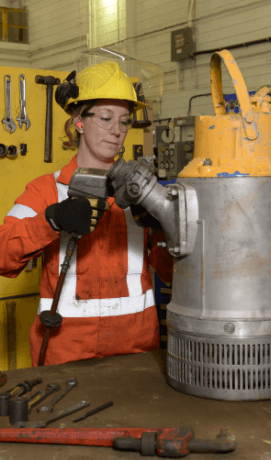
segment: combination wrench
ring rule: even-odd
[[[22,123],[26,124],[25,132],[29,128],[31,124],[26,112],[26,92],[25,75],[20,73],[19,78],[20,100],[20,104],[21,110],[19,115],[16,119],[19,123],[19,127],[22,128]]]
[[[9,75],[5,75],[5,92],[6,108],[6,112],[5,116],[2,120],[2,123],[6,125],[6,128],[8,132],[13,133],[16,129],[16,125],[13,119],[12,120],[11,109],[11,76]]]
[[[53,422],[61,418],[65,417],[78,411],[89,406],[91,404],[90,403],[86,401],[82,401],[78,403],[67,408],[48,416],[43,419],[38,421],[28,422],[19,422],[15,423],[14,427],[17,428],[45,428],[48,424]]]
[[[38,395],[30,401],[29,400],[28,407],[28,411],[29,413],[32,409],[34,407],[42,402],[42,401],[53,393],[60,390],[60,386],[59,384],[51,383],[47,385],[47,386],[44,391],[40,391],[39,395]]]
[[[41,407],[37,409],[38,413],[43,412],[49,412],[49,413],[53,412],[54,408],[54,405],[61,399],[72,389],[76,386],[77,386],[77,380],[74,378],[69,378],[66,383],[66,388],[62,390],[59,394],[46,405]]]

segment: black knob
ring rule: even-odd
[[[7,148],[4,144],[0,144],[0,157],[4,157],[7,153]]]
[[[40,321],[47,327],[59,327],[61,324],[63,319],[61,315],[57,313],[53,314],[49,311],[46,310],[46,311],[41,312],[40,317]]]
[[[17,156],[18,152],[17,147],[13,145],[10,145],[7,150],[7,155],[9,158],[13,158]]]
[[[9,422],[12,426],[13,425],[18,422],[23,422],[28,421],[28,403],[27,399],[21,398],[16,398],[14,399],[10,399],[9,404]]]

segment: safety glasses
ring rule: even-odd
[[[106,130],[110,130],[115,124],[117,122],[119,123],[119,127],[121,132],[123,133],[127,133],[127,131],[131,128],[132,124],[132,119],[125,116],[122,118],[117,119],[114,117],[104,116],[90,112],[80,115],[84,118],[85,117],[91,117],[92,121],[97,125]]]

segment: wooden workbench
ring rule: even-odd
[[[10,389],[20,382],[42,377],[44,382],[39,387],[44,390],[48,383],[59,383],[63,389],[68,378],[76,377],[79,385],[55,405],[55,412],[83,400],[89,400],[90,406],[75,414],[50,424],[47,428],[79,428],[88,427],[92,428],[129,427],[175,427],[187,425],[193,426],[196,438],[214,439],[222,428],[227,428],[236,436],[238,443],[236,452],[223,454],[223,460],[271,460],[271,401],[245,402],[230,402],[210,400],[182,394],[170,387],[166,381],[166,349],[153,352],[75,362],[62,365],[7,371],[8,381],[0,390],[2,392]],[[139,460],[142,456],[136,452],[123,452],[104,447],[70,446],[8,443],[0,443],[0,460],[30,460],[34,459],[45,460],[85,460],[90,459],[101,460]],[[75,424],[72,421],[92,409],[111,400],[114,405],[95,415]],[[187,457],[191,460],[221,460],[222,455],[192,453]],[[0,417],[0,428],[10,428],[8,417]],[[29,421],[41,419],[35,408],[29,416]],[[43,402],[50,401],[56,393]]]

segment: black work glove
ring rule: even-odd
[[[104,199],[97,198],[89,199],[82,197],[72,199],[69,198],[59,203],[52,204],[45,209],[45,217],[48,222],[55,231],[59,231],[63,230],[69,233],[75,233],[81,236],[88,234],[95,230],[98,224],[99,220],[102,216],[105,210],[109,210],[110,206]]]
[[[138,226],[145,228],[149,227],[155,230],[159,230],[163,228],[162,227],[159,221],[148,212],[143,206],[131,204],[130,207],[133,217]]]

